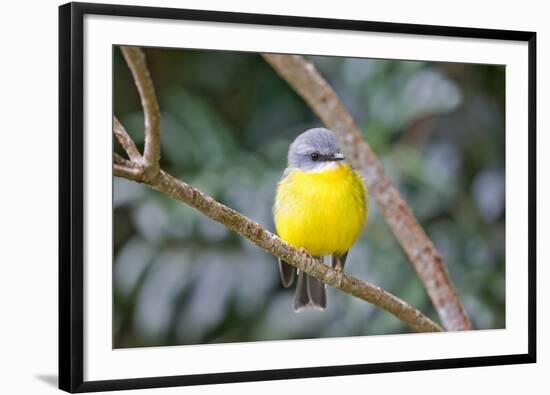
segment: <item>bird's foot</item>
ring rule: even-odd
[[[337,258],[336,261],[336,263],[333,268],[336,272],[341,273],[343,272],[343,266],[340,260],[340,258]]]
[[[301,257],[305,259],[306,258],[311,258],[310,254],[304,249],[306,248],[300,247],[302,248],[298,248],[298,252]],[[307,260],[306,261],[306,265],[308,265]],[[298,268],[298,272],[300,271]]]

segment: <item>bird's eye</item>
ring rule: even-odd
[[[314,152],[310,154],[311,159],[314,161],[318,161],[320,158],[320,154],[318,152]]]

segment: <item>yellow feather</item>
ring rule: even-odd
[[[311,255],[320,256],[345,253],[353,245],[359,236],[368,214],[367,202],[368,191],[361,177],[347,163],[341,163],[332,168],[317,172],[306,172],[296,169],[291,170],[279,183],[274,206],[274,219],[277,232],[282,239],[297,248],[305,248]]]

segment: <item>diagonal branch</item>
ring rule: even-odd
[[[449,330],[466,330],[472,327],[470,321],[451,281],[441,256],[415,218],[412,211],[396,189],[385,175],[382,165],[370,147],[362,137],[362,133],[335,92],[319,73],[312,64],[299,55],[263,54],[264,58],[275,70],[306,102],[328,128],[335,132],[342,148],[352,165],[362,173],[387,222],[406,253],[424,285],[445,327]]]
[[[131,47],[121,46],[120,48],[133,77],[140,97],[144,114],[145,132],[145,141],[143,159],[143,175],[145,179],[151,180],[159,173],[160,147],[160,112],[158,103],[156,98],[154,86],[147,66],[144,53],[142,49],[138,47]]]

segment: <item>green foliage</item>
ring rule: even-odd
[[[382,160],[388,175],[397,186],[444,257],[452,277],[476,328],[504,328],[504,268],[504,67],[497,66],[320,57],[308,57],[336,89],[364,131],[365,137]],[[114,180],[114,347],[123,347],[405,333],[410,331],[402,322],[368,304],[330,288],[326,312],[311,311],[295,314],[292,309],[292,291],[281,288],[274,258],[190,208],[138,184],[118,178]],[[162,168],[273,230],[271,208],[277,182],[285,168],[288,145],[300,132],[319,125],[319,120],[257,54],[190,50],[146,49],[146,53],[162,111]],[[369,224],[351,253],[345,271],[383,287],[437,319],[420,281],[371,198]],[[137,93],[123,59],[114,48],[114,110],[140,148],[143,144],[143,119]]]

